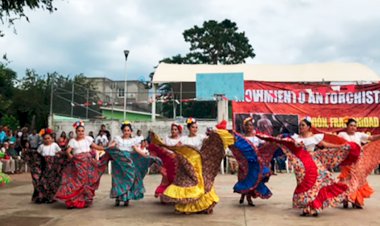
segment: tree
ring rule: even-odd
[[[53,97],[53,112],[57,112],[70,115],[72,90],[72,85],[74,82],[76,87],[74,102],[77,103],[86,103],[87,90],[89,90],[89,102],[97,101],[95,89],[92,83],[86,80],[82,73],[71,78],[55,72],[42,75],[37,74],[34,70],[27,70],[25,76],[20,82],[15,90],[12,99],[11,104],[7,110],[7,113],[15,116],[20,121],[20,125],[35,125],[36,128],[42,128],[47,126],[50,107],[50,96],[53,81],[54,94]],[[75,112],[77,116],[86,117],[86,107],[78,107]],[[93,117],[93,114],[90,110],[89,117]]]
[[[238,32],[238,28],[235,22],[226,19],[219,23],[215,20],[205,21],[202,27],[194,26],[194,27],[184,31],[183,35],[186,42],[190,43],[190,51],[191,56],[204,62],[201,63],[218,64],[232,64],[245,63],[245,59],[251,57],[251,58],[255,57],[252,46],[249,43],[249,41],[244,32]]]
[[[163,58],[160,62],[180,64],[234,64],[245,63],[246,58],[254,58],[255,56],[252,46],[249,43],[249,41],[244,32],[238,32],[238,28],[235,22],[226,19],[221,22],[218,22],[214,20],[205,21],[202,27],[195,26],[184,31],[183,34],[185,41],[190,43],[190,52],[183,56],[179,54],[169,58]]]
[[[13,27],[15,32],[14,23],[15,20],[19,20],[23,18],[29,22],[29,19],[24,10],[31,9],[29,10],[41,9],[46,10],[50,12],[57,10],[53,5],[53,0],[1,0],[0,7],[0,20],[2,25],[9,26]],[[2,60],[9,63],[7,56],[3,53]],[[4,36],[2,29],[0,29],[0,37]],[[1,65],[5,63],[0,62]]]
[[[2,125],[5,125],[9,127],[10,129],[14,130],[18,128],[19,126],[19,121],[12,115],[3,115],[0,121],[1,126]]]
[[[14,71],[2,64],[0,64],[0,117],[2,117],[7,111],[11,104],[11,100],[14,94],[14,85],[16,78],[16,72]]]
[[[24,18],[25,19],[29,22],[29,18],[25,13],[26,8],[27,9],[33,10],[42,8],[40,9],[49,10],[47,11],[52,12],[57,9],[53,6],[53,1],[55,0],[1,0],[0,9],[0,19],[3,25],[6,24],[14,26],[14,21],[17,20]],[[0,36],[1,36],[5,35],[0,30]]]

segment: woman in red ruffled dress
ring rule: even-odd
[[[300,121],[299,127],[300,133],[286,138],[276,138],[260,134],[256,134],[259,138],[279,144],[282,149],[289,159],[289,163],[293,165],[294,170],[296,177],[297,185],[293,195],[293,207],[302,209],[301,217],[310,215],[317,216],[325,208],[329,206],[334,206],[342,202],[348,190],[348,186],[344,183],[336,182],[332,174],[329,170],[350,159],[358,160],[350,157],[360,150],[355,143],[349,143],[338,137],[326,134],[313,134],[311,119],[308,117]],[[315,150],[316,146],[323,146],[325,149]]]
[[[61,185],[56,194],[56,199],[65,202],[67,208],[84,208],[88,207],[92,204],[95,193],[99,185],[100,178],[105,169],[105,164],[101,165],[91,154],[91,149],[103,150],[103,147],[96,145],[91,137],[85,135],[84,122],[76,122],[73,126],[75,129],[77,136],[69,141],[67,150],[66,151],[69,161],[63,171]]]
[[[148,148],[151,154],[155,155],[161,159],[163,163],[162,167],[160,168],[160,172],[162,176],[161,184],[156,188],[155,193],[155,197],[159,197],[162,203],[166,202],[161,198],[164,192],[169,185],[172,184],[175,178],[177,162],[175,153],[165,147],[156,145],[151,143]],[[168,146],[175,146],[179,143],[183,129],[182,126],[176,123],[171,123],[171,134],[164,139],[164,144]]]

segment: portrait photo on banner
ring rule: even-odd
[[[234,113],[234,127],[236,131],[240,133],[244,133],[244,127],[243,123],[246,118],[250,117],[254,119],[254,123],[253,124],[257,132],[263,133],[268,135],[275,136],[286,133],[291,134],[298,133],[298,123],[299,119],[298,115],[284,114],[277,114],[257,113],[253,114],[245,113]]]

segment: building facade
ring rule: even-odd
[[[114,108],[122,109],[124,105],[124,95],[127,95],[127,110],[141,111],[150,112],[149,101],[149,90],[145,88],[144,84],[137,80],[127,80],[127,90],[125,90],[125,81],[121,80],[115,81],[105,77],[87,77],[87,80],[91,82],[95,87],[97,91],[99,96],[103,101],[112,103]]]

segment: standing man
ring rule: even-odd
[[[107,130],[105,125],[103,124],[102,123],[100,131],[103,131],[107,137],[108,141],[111,141],[111,135],[109,131]]]
[[[35,151],[35,149],[36,151],[39,145],[41,140],[40,139],[39,133],[38,135],[36,132],[36,130],[34,130],[31,132],[33,133],[28,136],[28,140],[30,145],[30,148]]]

